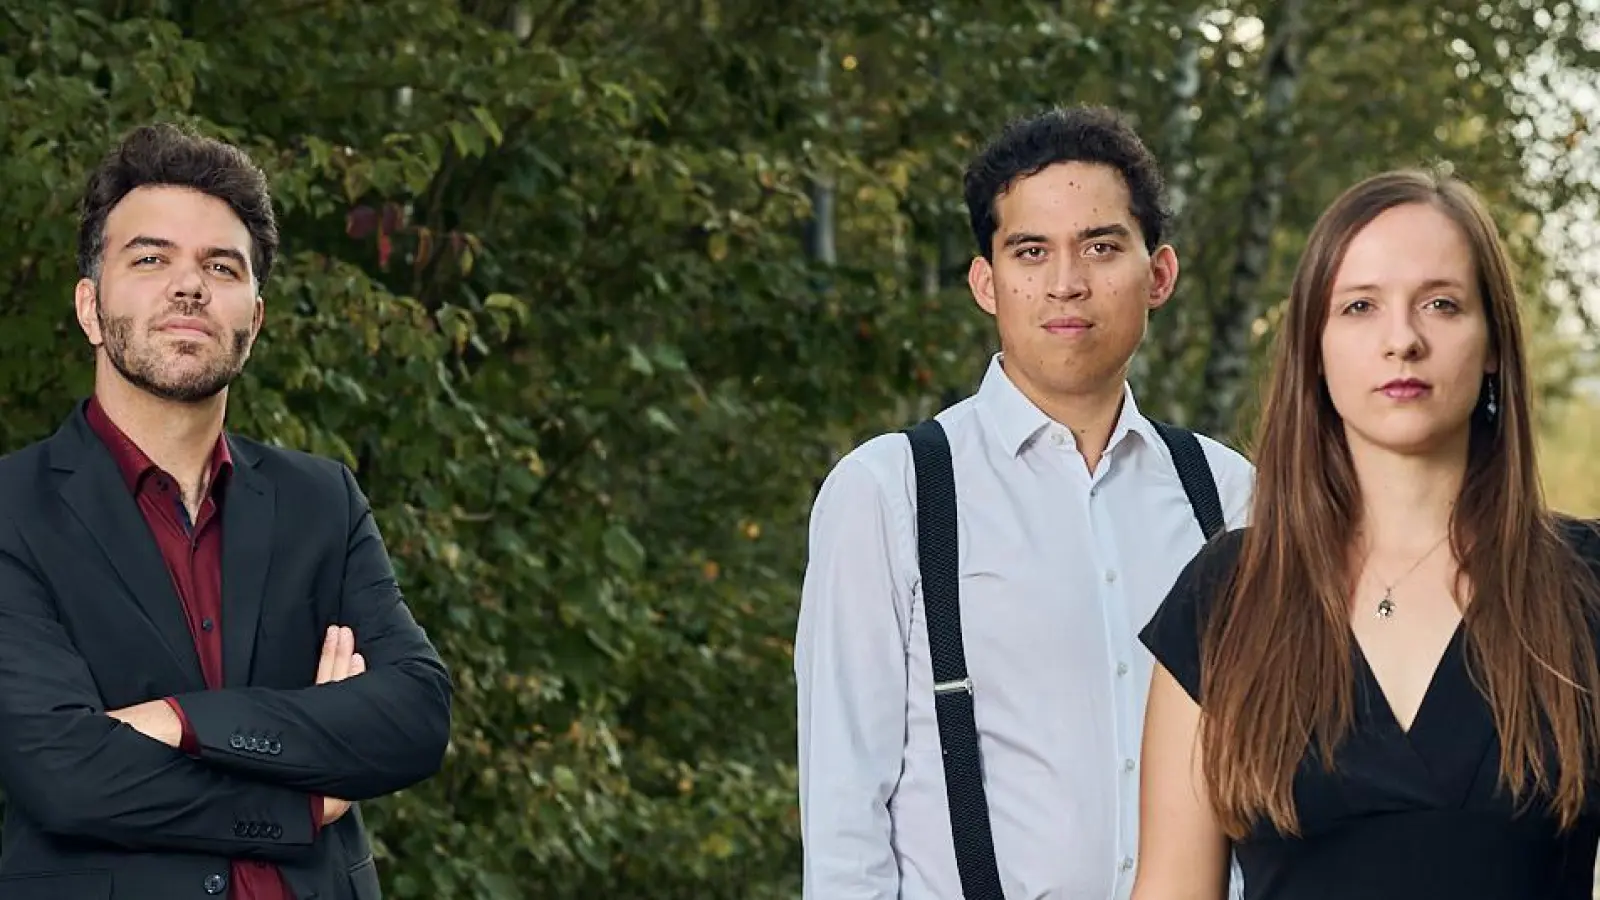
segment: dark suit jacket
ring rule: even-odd
[[[406,607],[366,499],[343,464],[228,435],[235,466],[223,503],[223,690],[206,690],[191,635],[159,550],[109,452],[89,428],[81,405],[53,437],[0,459],[0,783],[7,800],[0,857],[0,898],[7,900],[161,900],[222,895],[230,857],[275,861],[300,900],[374,900],[380,890],[358,807],[314,837],[308,795],[319,794],[357,801],[389,794],[432,776],[441,764],[449,733],[452,691],[447,670]],[[148,738],[103,713],[165,696],[177,697],[201,746],[197,759]],[[332,623],[352,627],[369,671],[336,684],[313,686],[325,629]]]

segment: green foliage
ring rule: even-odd
[[[455,737],[441,777],[369,807],[388,895],[400,898],[622,897],[759,899],[794,895],[798,868],[790,643],[811,491],[841,451],[874,432],[903,425],[976,382],[993,338],[963,293],[969,249],[959,172],[979,141],[1007,117],[1048,104],[1097,100],[1129,108],[1158,150],[1187,165],[1179,310],[1158,315],[1137,375],[1155,413],[1185,418],[1240,245],[1237,211],[1264,152],[1288,153],[1287,190],[1254,314],[1268,315],[1311,218],[1348,181],[1393,164],[1445,157],[1476,177],[1513,223],[1578,202],[1581,184],[1526,178],[1513,73],[1537,51],[1587,66],[1569,30],[1536,28],[1539,3],[1493,2],[1471,18],[1401,2],[1315,2],[1290,146],[1263,143],[1261,41],[1237,22],[1274,11],[1259,3],[1105,2],[530,3],[417,0],[50,2],[0,5],[0,191],[10,225],[0,243],[0,448],[46,435],[87,386],[87,357],[70,314],[76,200],[86,171],[128,126],[154,119],[182,120],[246,146],[273,178],[285,236],[283,263],[266,288],[267,332],[232,401],[231,428],[351,462],[373,500],[411,602],[450,663],[458,685]],[[838,262],[821,266],[805,253],[816,184],[832,185]],[[1514,243],[1530,274],[1558,275],[1525,228]],[[1185,47],[1197,49],[1194,99],[1177,100]]]

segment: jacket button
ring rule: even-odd
[[[277,740],[270,740],[267,751],[271,755],[280,755],[282,748],[281,742]]]
[[[277,824],[272,824],[270,827],[268,836],[272,839],[276,840],[282,837],[282,826]]]
[[[242,750],[245,746],[245,741],[242,735],[236,733],[231,736],[229,744],[232,749],[237,750]]]
[[[243,838],[247,835],[248,828],[244,822],[236,822],[234,829],[235,836]]]
[[[223,894],[227,887],[227,876],[215,873],[207,876],[204,880],[203,887],[207,894],[212,895],[219,895]]]

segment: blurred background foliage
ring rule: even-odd
[[[126,128],[154,119],[182,121],[247,147],[274,180],[285,255],[266,291],[267,331],[230,409],[232,429],[349,461],[373,500],[412,604],[450,662],[458,685],[454,742],[439,778],[370,807],[387,895],[398,898],[793,898],[798,882],[791,643],[809,500],[832,461],[860,439],[906,424],[975,387],[995,339],[963,286],[972,248],[959,186],[963,164],[1007,118],[1055,104],[1105,102],[1127,110],[1169,170],[1183,272],[1175,302],[1157,314],[1133,378],[1145,409],[1246,445],[1258,359],[1310,221],[1349,182],[1396,164],[1449,165],[1491,198],[1521,266],[1545,398],[1550,491],[1565,509],[1600,511],[1590,472],[1597,416],[1585,393],[1592,351],[1582,292],[1593,281],[1595,8],[1591,2],[1348,0],[1252,2],[877,0],[592,0],[0,0],[0,202],[0,451],[46,436],[88,386],[89,356],[71,319],[75,210],[85,173]]]

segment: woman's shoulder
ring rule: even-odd
[[[1187,563],[1150,620],[1140,632],[1140,639],[1162,665],[1166,667],[1191,696],[1198,701],[1200,682],[1200,645],[1212,607],[1236,568],[1248,527],[1218,534],[1206,543]]]
[[[1179,576],[1173,590],[1177,593],[1181,587],[1184,593],[1194,595],[1199,603],[1209,598],[1235,573],[1250,527],[1243,526],[1219,534],[1207,541],[1185,567]]]
[[[1577,555],[1592,567],[1600,569],[1600,519],[1575,517],[1567,514],[1557,513],[1553,517],[1556,530]]]

